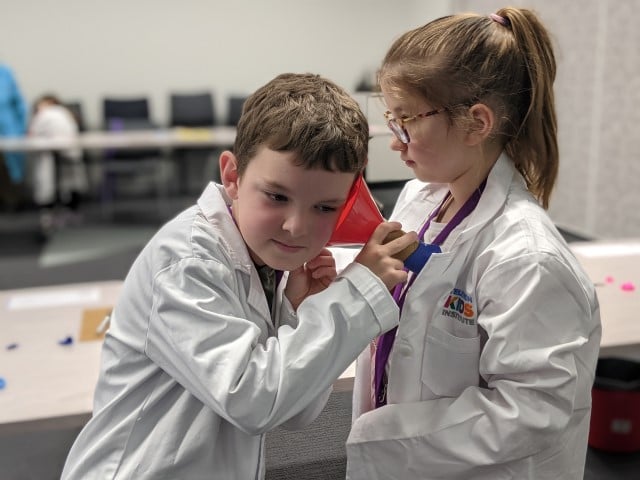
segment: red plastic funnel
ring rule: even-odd
[[[362,244],[366,243],[375,229],[384,219],[368,187],[363,179],[362,175],[359,175],[354,182],[338,219],[332,235],[327,245],[332,246]]]

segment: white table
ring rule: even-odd
[[[229,125],[209,128],[178,128],[143,130],[136,130],[115,132],[109,131],[92,131],[80,133],[76,138],[6,137],[0,137],[0,151],[20,151],[25,152],[54,151],[77,147],[86,150],[125,149],[139,149],[158,148],[163,149],[187,147],[232,147],[236,134],[236,128]],[[371,137],[384,136],[390,136],[391,132],[386,127],[376,126],[370,126],[370,133]]]
[[[20,151],[28,153],[33,153],[45,151],[57,151],[73,148],[79,148],[87,152],[92,151],[99,152],[119,150],[143,150],[150,149],[162,152],[161,156],[169,155],[173,149],[182,148],[208,148],[212,150],[218,148],[232,148],[236,134],[235,127],[222,126],[211,128],[180,128],[124,131],[115,132],[105,131],[93,131],[80,133],[77,137],[70,138],[10,137],[0,137],[0,151]],[[167,195],[164,168],[167,163],[156,159],[152,167],[155,174],[155,181],[158,206],[158,211],[164,214]],[[111,197],[103,193],[100,198],[103,206],[103,213],[110,213]],[[103,155],[98,154],[101,159],[106,159]]]
[[[572,249],[594,283],[600,304],[603,329],[600,356],[620,356],[640,360],[640,238],[614,241],[578,242],[570,244]],[[623,289],[625,283],[635,287],[634,292]]]
[[[124,149],[138,149],[159,148],[163,149],[183,147],[231,147],[235,139],[236,131],[235,127],[214,127],[212,128],[181,128],[123,131],[119,132],[99,131],[84,132],[73,138],[8,137],[0,137],[0,151],[17,151],[30,152],[60,150],[71,148],[80,148],[86,150]]]
[[[0,375],[8,383],[0,393],[0,434],[9,430],[31,428],[31,424],[48,426],[60,423],[80,425],[89,418],[92,407],[92,396],[98,373],[101,341],[77,342],[70,346],[60,346],[57,341],[69,335],[76,337],[79,331],[83,311],[87,309],[113,306],[121,287],[121,281],[111,281],[37,288],[0,291]],[[640,350],[640,240],[635,241],[574,243],[570,245],[596,285],[600,303],[603,328],[601,355],[620,354],[631,357]],[[352,388],[354,370],[353,364],[334,385],[337,392]],[[639,290],[630,292],[620,289],[624,282],[633,282]],[[5,346],[17,342],[18,348],[8,351]],[[607,283],[608,277],[613,277],[613,282]]]
[[[112,308],[122,287],[122,281],[107,281],[0,291],[0,377],[6,381],[6,386],[0,390],[0,435],[42,429],[58,429],[75,428],[84,425],[91,415],[94,389],[98,376],[102,341],[77,341],[84,311],[89,309]],[[350,388],[355,371],[352,365],[336,382],[335,389],[340,392]],[[61,345],[57,342],[70,336],[75,339],[72,345]],[[16,344],[17,348],[7,349],[10,344]]]
[[[84,424],[90,415],[94,388],[97,381],[101,341],[77,342],[83,311],[87,309],[112,307],[121,288],[121,281],[109,281],[58,286],[0,291],[0,375],[7,383],[0,393],[0,433],[23,431],[32,427],[32,423],[37,423],[38,428],[56,428],[61,425],[75,426]],[[76,340],[70,345],[61,345],[57,343],[70,335]],[[18,345],[12,349],[6,348],[13,344]]]

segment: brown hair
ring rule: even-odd
[[[464,14],[443,17],[406,33],[394,42],[384,59],[378,77],[379,84],[399,94],[404,92],[424,98],[435,108],[446,108],[453,122],[466,127],[468,106],[481,102],[492,108],[498,121],[493,133],[524,177],[530,190],[546,209],[557,176],[558,166],[557,126],[553,90],[556,71],[556,63],[549,35],[534,12],[526,9],[507,7],[496,11],[498,17]]]
[[[61,105],[61,101],[55,94],[51,93],[46,93],[37,98],[34,102],[32,108],[32,114],[35,114],[42,105]]]
[[[326,170],[358,173],[363,170],[367,160],[369,134],[367,121],[357,102],[341,88],[332,82],[317,75],[285,73],[278,76],[260,88],[245,101],[237,128],[234,152],[238,160],[238,172],[241,176],[249,163],[263,145],[275,151],[297,151],[300,164],[306,168],[322,168]]]

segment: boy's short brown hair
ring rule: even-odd
[[[250,161],[262,147],[281,152],[296,152],[301,166],[308,168],[321,168],[332,171],[360,173],[364,168],[367,160],[369,133],[367,121],[358,104],[346,91],[332,82],[318,75],[286,73],[278,76],[257,90],[245,101],[237,129],[234,150],[238,163],[238,174],[242,175]]]

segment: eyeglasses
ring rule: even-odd
[[[410,143],[410,138],[408,132],[404,126],[408,122],[415,120],[419,118],[424,118],[438,114],[446,111],[446,108],[440,108],[425,113],[419,114],[409,117],[397,119],[393,117],[391,111],[386,111],[384,114],[388,127],[400,141],[404,144]]]

